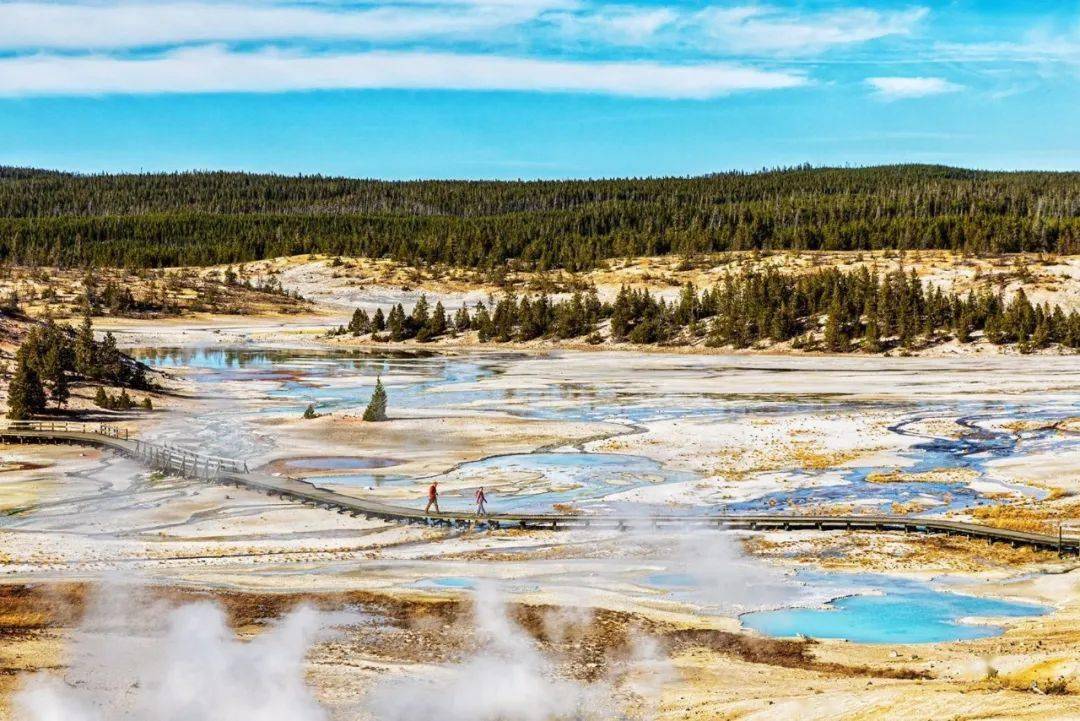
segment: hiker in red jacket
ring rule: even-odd
[[[479,487],[476,492],[475,497],[477,508],[476,515],[488,515],[485,506],[487,500],[483,487]]]
[[[432,482],[428,491],[428,502],[424,513],[429,513],[433,504],[437,513],[441,513],[438,502],[437,482]]]

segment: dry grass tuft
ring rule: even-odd
[[[862,452],[846,451],[836,451],[825,453],[817,451],[808,443],[793,443],[791,455],[806,470],[825,470],[837,467],[860,456]]]
[[[981,506],[972,510],[972,517],[979,521],[995,527],[1013,530],[1052,534],[1057,532],[1057,523],[1050,518],[1050,513],[1045,509],[1013,504]]]

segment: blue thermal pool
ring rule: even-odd
[[[740,617],[744,626],[770,636],[785,637],[800,635],[816,638],[846,639],[857,643],[934,643],[990,637],[1004,632],[1002,627],[990,624],[964,622],[971,618],[1018,618],[1042,615],[1050,610],[1040,605],[991,599],[941,590],[920,582],[888,577],[859,575],[848,580],[855,585],[865,585],[863,590],[827,603],[823,608],[789,608],[744,614]],[[832,582],[836,577],[822,574],[821,578]]]

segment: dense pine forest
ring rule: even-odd
[[[1019,172],[1007,173],[912,165],[851,169],[803,167],[755,173],[729,173],[690,178],[515,182],[424,181],[406,182],[223,173],[88,175],[0,167],[0,263],[150,267],[230,263],[311,252],[485,268],[512,262],[534,268],[586,269],[607,258],[755,249],[857,250],[934,248],[979,253],[1026,252],[1080,253],[1080,173]]]
[[[667,345],[702,344],[713,347],[746,348],[760,344],[790,343],[792,348],[837,353],[857,351],[875,353],[896,348],[913,351],[951,340],[968,344],[977,334],[996,345],[1015,345],[1024,353],[1055,345],[1080,350],[1080,312],[1031,303],[1022,290],[1009,299],[988,291],[961,295],[926,285],[913,274],[896,271],[880,277],[864,269],[847,272],[830,269],[798,276],[769,271],[727,276],[723,283],[701,291],[687,283],[676,301],[669,302],[647,291],[623,288],[611,303],[602,302],[592,288],[557,301],[545,295],[517,296],[510,294],[449,313],[440,302],[432,308],[423,296],[408,313],[399,303],[385,315],[380,307],[373,315],[357,308],[348,326],[337,329],[336,334],[368,335],[375,341],[431,340],[475,330],[480,342],[526,342],[538,339],[568,340],[582,338],[593,345],[607,341]]]

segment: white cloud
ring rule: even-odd
[[[934,46],[935,55],[946,60],[956,62],[991,62],[1060,63],[1071,65],[1080,65],[1080,32],[1073,35],[1050,35],[1013,42],[1005,41],[961,44],[957,43],[939,43]]]
[[[939,77],[870,77],[865,81],[874,89],[879,97],[889,100],[917,98],[960,91],[964,87]]]
[[[892,35],[908,35],[928,12],[920,8],[891,12],[857,8],[820,13],[803,13],[761,5],[693,9],[677,5],[644,6],[577,0],[393,0],[368,4],[196,0],[93,2],[86,0],[62,3],[39,1],[0,2],[0,48],[12,50],[128,48],[222,41],[255,41],[317,39],[393,42],[444,39],[512,40],[514,30],[531,40],[543,38],[557,45],[569,39],[585,39],[602,45],[648,45],[655,48],[693,47],[707,52],[809,54]]]
[[[425,6],[393,5],[359,8],[328,6],[196,2],[120,3],[104,4],[63,4],[36,2],[0,3],[0,49],[85,49],[124,48],[228,40],[339,39],[378,41],[414,40],[441,37],[469,37],[528,22],[547,9],[565,6],[565,0],[540,0],[516,3],[489,0],[471,3],[435,3]]]
[[[860,8],[851,8],[832,12],[802,15],[764,6],[743,6],[739,7],[713,7],[700,11],[690,21],[689,25],[700,29],[702,42],[712,42],[719,48],[736,52],[763,52],[787,54],[817,53],[833,47],[856,44],[889,36],[910,34],[929,12],[924,7],[895,12],[884,12]]]
[[[555,27],[559,35],[565,38],[588,39],[617,44],[642,44],[653,40],[662,29],[675,23],[680,19],[679,13],[672,9],[663,7],[643,8],[628,6],[603,7],[593,13],[567,12],[554,13],[544,16],[544,21]]]
[[[0,59],[0,96],[247,92],[275,92],[322,89],[433,89],[591,93],[658,98],[711,98],[739,91],[793,88],[809,82],[802,74],[722,63],[671,65],[648,62],[592,62],[548,60],[489,55],[422,52],[373,52],[323,55],[302,55],[269,49],[244,54],[213,45],[177,50],[150,58],[121,58],[101,55],[79,56],[40,54]]]
[[[614,4],[589,6],[571,11],[541,14],[537,22],[555,29],[560,38],[586,38],[594,42],[621,45],[646,45],[657,48],[689,48],[710,53],[743,54],[804,55],[815,54],[837,47],[854,45],[885,37],[911,34],[929,12],[924,7],[897,11],[880,11],[858,7],[828,12],[813,13],[792,11],[764,5],[710,6],[700,9],[671,6],[640,6]]]

